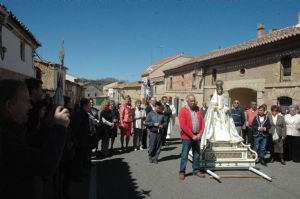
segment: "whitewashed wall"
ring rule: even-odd
[[[25,42],[25,61],[21,61],[20,50],[20,38],[10,31],[4,26],[2,28],[2,45],[6,47],[6,51],[4,60],[3,61],[0,57],[0,68],[3,68],[32,77],[34,76],[33,62],[32,51],[33,53],[33,48]]]

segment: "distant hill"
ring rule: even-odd
[[[84,83],[89,83],[99,89],[102,90],[103,86],[104,86],[111,83],[116,82],[126,82],[123,80],[119,80],[115,78],[111,77],[108,77],[104,78],[93,80],[83,78],[79,78],[78,77],[77,82]]]

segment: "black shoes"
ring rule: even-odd
[[[264,166],[267,166],[267,164],[265,160],[263,159],[257,159],[255,163],[258,164],[259,163]]]
[[[185,178],[185,174],[181,172],[179,174],[179,178],[180,180],[184,180]]]
[[[149,163],[151,163],[158,164],[158,160],[150,158],[149,159]]]
[[[263,166],[267,166],[267,164],[264,159],[261,159],[260,162]]]
[[[286,162],[282,159],[281,158],[280,162],[282,165],[286,165]]]

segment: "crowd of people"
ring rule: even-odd
[[[130,96],[125,96],[122,104],[116,106],[115,102],[111,100],[105,100],[102,105],[98,113],[99,121],[97,125],[99,130],[97,143],[96,156],[105,157],[113,155],[115,151],[113,147],[114,141],[118,134],[118,128],[120,133],[121,152],[125,152],[141,150],[148,148],[149,162],[157,163],[159,153],[162,146],[167,146],[168,144],[166,140],[171,137],[172,129],[175,123],[176,110],[172,102],[172,98],[164,96],[159,102],[154,98],[152,98],[147,101],[137,100],[132,104]],[[132,145],[129,143],[132,136],[133,138]],[[111,143],[110,148],[109,147],[109,142]]]
[[[256,162],[266,166],[268,162],[273,162],[277,159],[282,165],[286,165],[286,161],[300,162],[300,116],[299,107],[291,105],[288,111],[284,116],[280,110],[280,106],[276,105],[271,105],[271,112],[267,111],[267,104],[262,104],[257,109],[257,102],[250,102],[250,108],[246,110],[240,107],[240,102],[236,98],[230,107],[229,100],[223,96],[223,82],[218,80],[216,84],[216,90],[207,108],[205,101],[203,107],[199,108],[194,95],[188,95],[186,105],[179,110],[178,120],[179,118],[180,131],[182,142],[182,149],[179,173],[179,179],[184,180],[186,176],[185,171],[190,149],[192,149],[193,161],[193,174],[199,177],[205,177],[203,169],[199,167],[200,157],[200,149],[205,150],[207,142],[223,142],[236,143],[243,142],[251,147],[258,155]],[[265,157],[267,151],[271,154],[267,162]]]
[[[92,165],[91,160],[93,151],[97,157],[105,158],[115,154],[114,143],[120,130],[121,152],[127,152],[148,149],[149,163],[158,164],[162,146],[168,146],[168,140],[171,136],[177,111],[172,102],[172,97],[163,96],[160,101],[153,98],[145,101],[137,100],[132,104],[130,96],[125,96],[122,104],[117,104],[112,100],[105,99],[98,110],[94,105],[94,100],[83,98],[72,108],[70,104],[70,99],[65,98],[65,105],[56,105],[47,94],[43,99],[42,81],[32,78],[23,82],[16,80],[0,80],[0,198],[53,198],[57,199],[70,198],[70,185],[72,180],[80,181]],[[236,134],[229,135],[238,141],[242,140],[245,144],[249,144],[259,154],[257,162],[266,165],[265,154],[267,149],[270,153],[269,163],[277,159],[284,165],[286,160],[300,162],[300,116],[297,107],[291,106],[288,113],[283,116],[280,112],[280,106],[272,105],[269,113],[265,104],[258,107],[256,102],[251,102],[249,109],[245,110],[240,107],[239,99],[235,99],[229,109],[220,109],[218,95],[222,94],[223,90],[217,91],[208,107],[204,101],[202,108],[198,107],[196,98],[192,95],[187,96],[186,103],[179,111],[178,117],[182,144],[182,150],[179,171],[179,179],[184,180],[189,151],[192,149],[193,157],[193,174],[199,177],[206,176],[200,166],[200,142],[205,129],[215,128],[220,118],[220,113],[229,115],[232,119]],[[213,127],[208,127],[207,120],[215,120]],[[215,134],[220,138],[227,140],[227,136]],[[129,139],[133,137],[132,145]],[[219,114],[212,115],[213,111]]]
[[[82,98],[78,104],[71,106],[70,99],[64,98],[64,105],[54,104],[52,98],[43,92],[42,86],[43,82],[34,78],[28,78],[24,82],[10,79],[0,81],[0,198],[53,198],[57,199],[70,198],[70,186],[72,181],[82,181],[88,170],[92,166],[91,159],[94,151],[97,157],[105,158],[115,153],[114,142],[120,130],[121,152],[127,152],[134,150],[142,150],[149,147],[149,162],[157,163],[159,153],[162,145],[167,145],[166,137],[170,135],[176,112],[173,105],[169,104],[173,99],[165,97],[158,103],[155,98],[150,99],[147,103],[137,100],[132,105],[130,96],[125,96],[123,104],[117,104],[111,100],[105,99],[100,109],[95,108],[93,99]],[[133,135],[133,145],[129,142]]]
[[[278,160],[283,166],[288,161],[300,162],[300,150],[298,149],[300,137],[300,120],[299,107],[292,105],[290,106],[286,114],[281,114],[280,106],[276,105],[272,105],[269,112],[265,103],[259,106],[254,101],[250,103],[250,108],[245,111],[239,106],[239,100],[234,100],[231,114],[239,133],[244,139],[244,144],[250,144],[252,148],[258,153],[258,158],[257,163],[265,165],[269,162],[274,162],[274,160]],[[270,157],[268,161],[264,159],[266,151],[270,152]]]
[[[24,83],[17,80],[0,80],[0,181],[0,198],[54,198],[54,193],[58,194],[58,190],[54,192],[51,190],[59,189],[62,182],[59,178],[64,175],[58,171],[64,171],[60,167],[62,165],[62,158],[67,137],[67,130],[70,120],[70,115],[69,111],[61,106],[48,106],[47,99],[42,100],[42,82],[35,79],[29,79]]]

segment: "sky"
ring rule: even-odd
[[[272,28],[283,28],[297,24],[298,13],[300,13],[300,0],[294,0],[169,0],[0,0],[4,5],[16,15],[18,19],[24,23],[42,45],[37,51],[40,57],[44,60],[60,63],[59,56],[62,40],[64,40],[65,56],[64,65],[69,68],[68,73],[75,76],[92,79],[99,79],[107,77],[114,77],[121,80],[136,81],[141,79],[141,74],[150,64],[165,58],[183,53],[190,56],[198,56],[214,49],[229,47],[256,38],[256,29],[259,23],[264,23],[267,32]]]

